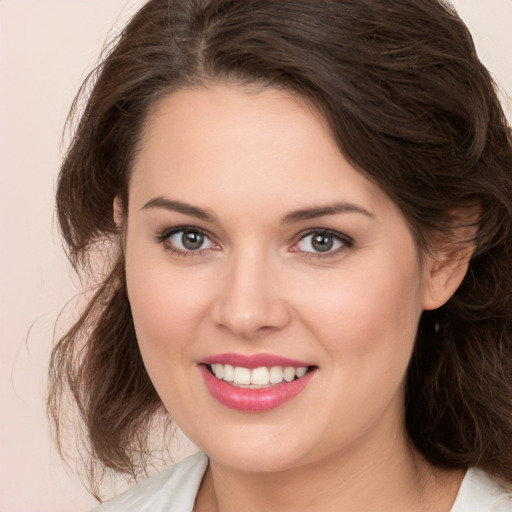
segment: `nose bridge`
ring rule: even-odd
[[[220,286],[219,293],[214,309],[214,319],[217,324],[231,331],[235,335],[248,338],[266,331],[278,329],[283,327],[289,322],[289,315],[288,306],[281,295],[277,284],[279,269],[275,262],[259,248],[249,246],[235,251],[226,263],[226,271],[223,275],[223,281]]]

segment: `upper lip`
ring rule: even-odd
[[[251,369],[262,367],[271,367],[275,366],[290,367],[294,367],[298,368],[302,367],[313,366],[311,363],[292,359],[276,355],[264,353],[256,354],[246,354],[226,353],[224,354],[218,354],[210,356],[202,360],[201,363],[209,365],[214,364],[228,364],[234,366],[243,367]]]

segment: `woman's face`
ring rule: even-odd
[[[130,184],[126,247],[126,266],[129,297],[141,353],[154,386],[177,425],[216,462],[245,471],[275,471],[295,467],[356,449],[373,454],[403,433],[404,380],[428,284],[411,232],[396,205],[377,187],[355,170],[339,151],[321,117],[299,99],[272,89],[255,92],[228,85],[175,92],[162,101],[149,121]]]

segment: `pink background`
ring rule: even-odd
[[[0,0],[0,270],[0,295],[2,335],[0,352],[0,512],[80,512],[89,510],[95,503],[84,490],[78,478],[63,465],[51,443],[43,405],[48,356],[52,341],[54,323],[60,310],[76,292],[75,280],[63,255],[53,216],[53,197],[56,177],[65,145],[62,141],[62,132],[69,106],[82,80],[95,63],[107,34],[115,32],[144,1],[137,0]],[[473,33],[481,56],[505,91],[512,96],[512,0],[453,0],[455,5]],[[504,97],[505,108],[512,119],[512,101]]]

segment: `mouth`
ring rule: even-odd
[[[210,358],[201,362],[198,367],[203,377],[206,388],[217,402],[232,409],[249,412],[263,412],[281,406],[290,401],[305,389],[318,370],[317,366],[278,357],[257,356],[222,355]]]
[[[264,366],[251,369],[243,366],[235,366],[228,364],[215,363],[206,365],[207,368],[214,377],[235,387],[245,389],[263,389],[291,382],[297,379],[304,377],[308,372],[313,370],[314,366],[302,366],[298,367],[290,366]]]

